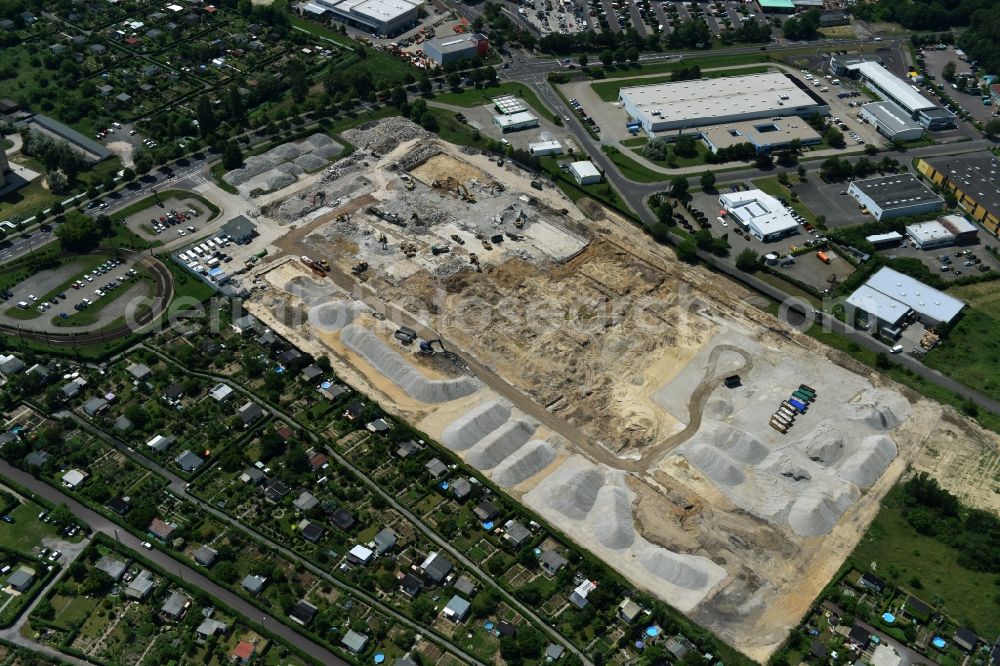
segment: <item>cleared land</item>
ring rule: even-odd
[[[337,202],[276,242],[285,251],[251,273],[268,286],[248,307],[265,322],[314,354],[328,356],[342,377],[447,446],[641,586],[656,593],[755,659],[767,659],[858,543],[884,495],[909,464],[928,464],[926,448],[948,431],[955,451],[980,451],[996,464],[998,439],[944,409],[887,382],[850,360],[785,327],[761,309],[754,295],[700,268],[684,265],[628,223],[583,198],[579,210],[555,190],[532,190],[524,174],[435,141],[405,123],[395,120],[357,129],[344,138],[368,149],[334,164],[318,187]],[[771,416],[802,382],[817,390],[816,402],[783,434],[768,425]],[[424,341],[440,337],[448,353],[420,353],[394,339],[398,324],[413,326]],[[334,268],[324,280],[312,275],[297,257],[326,258]],[[936,473],[960,483],[964,460],[941,460]],[[721,379],[738,371],[743,386],[726,390]]]

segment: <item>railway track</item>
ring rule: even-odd
[[[173,296],[173,276],[169,268],[158,258],[151,256],[144,256],[134,265],[147,269],[153,278],[154,286],[152,304],[149,310],[138,315],[132,323],[126,323],[111,329],[103,329],[79,333],[70,331],[65,333],[38,331],[7,324],[0,324],[0,333],[21,339],[35,341],[57,347],[73,347],[107,343],[130,335],[156,319],[165,311]],[[120,255],[127,257],[139,257],[140,253],[123,249],[97,251],[91,254]]]

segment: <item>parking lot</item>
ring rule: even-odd
[[[878,253],[886,256],[918,258],[933,272],[949,282],[970,274],[980,274],[980,265],[987,266],[990,271],[1000,270],[1000,261],[981,243],[975,245],[959,247],[955,246],[924,250],[915,247],[910,243],[904,243],[902,247],[882,250]]]
[[[926,72],[934,78],[934,83],[945,88],[948,94],[964,109],[980,121],[985,122],[998,114],[998,107],[984,105],[978,91],[974,94],[969,94],[959,90],[943,79],[943,70],[948,62],[955,62],[957,74],[971,72],[972,69],[967,62],[960,59],[952,45],[942,50],[927,47],[920,52],[924,55]]]
[[[125,225],[134,233],[147,240],[160,240],[165,243],[174,240],[174,238],[197,232],[203,222],[207,220],[207,212],[199,201],[193,198],[177,197],[170,197],[153,206],[128,216],[125,220]]]
[[[871,215],[862,214],[857,201],[846,193],[848,186],[848,182],[836,183],[826,183],[819,179],[818,174],[813,174],[806,183],[795,183],[794,190],[802,203],[816,214],[825,216],[827,225],[832,228],[852,226],[872,221]]]

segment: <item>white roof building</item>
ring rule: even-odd
[[[910,310],[914,311],[921,320],[929,325],[946,324],[952,323],[965,306],[964,302],[925,284],[916,279],[884,266],[847,298],[847,304],[860,309],[886,323],[894,325]]]
[[[549,155],[557,155],[563,153],[563,148],[560,142],[554,140],[549,141],[544,141],[529,143],[528,146],[529,153],[534,156],[539,157]]]
[[[305,3],[302,7],[305,11],[315,14],[331,12],[338,17],[380,34],[394,34],[404,27],[415,22],[418,18],[418,10],[424,4],[419,0],[317,0]]]
[[[798,226],[790,211],[774,197],[760,190],[749,190],[723,194],[719,199],[720,204],[728,213],[760,240],[764,242],[774,241],[797,232]]]
[[[584,185],[597,183],[601,182],[602,174],[590,160],[573,162],[569,167],[569,171],[579,184]]]
[[[935,104],[915,91],[909,84],[894,75],[877,62],[869,61],[847,64],[847,70],[859,73],[863,78],[877,85],[880,90],[890,96],[894,102],[911,114],[921,109],[935,108]]]
[[[525,111],[514,112],[514,113],[495,115],[493,117],[494,124],[501,129],[502,132],[507,132],[530,128],[538,126],[538,119],[532,113]]]
[[[62,478],[63,484],[70,489],[74,489],[80,485],[87,478],[88,474],[78,469],[72,469],[64,474]]]

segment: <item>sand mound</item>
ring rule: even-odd
[[[898,418],[894,411],[890,406],[877,402],[873,404],[864,404],[856,406],[854,409],[856,415],[854,419],[863,421],[870,427],[876,430],[883,431],[891,430],[901,424],[902,419]]]
[[[694,566],[690,563],[691,559],[661,548],[657,548],[642,554],[639,559],[643,566],[649,571],[655,575],[679,587],[691,590],[698,590],[706,587],[709,583],[708,573],[704,568]]]
[[[495,430],[470,449],[466,458],[466,462],[481,470],[492,469],[522,447],[530,438],[535,430],[535,426],[525,421],[517,420],[507,422]]]
[[[712,446],[704,444],[696,444],[687,449],[684,453],[688,460],[697,467],[717,485],[730,487],[740,485],[745,479],[743,472],[736,466],[734,462],[718,449]]]
[[[623,549],[632,546],[635,540],[635,533],[630,499],[626,489],[613,485],[604,485],[598,492],[595,500],[594,509],[590,513],[590,519],[592,530],[599,542],[607,548],[616,549]]]
[[[852,487],[845,484],[838,489],[826,491],[822,486],[814,485],[807,488],[791,506],[788,517],[789,524],[796,533],[803,536],[818,536],[828,534],[836,524],[842,514],[846,510],[855,502],[859,493]]]
[[[863,439],[860,443],[857,450],[845,459],[839,470],[841,477],[861,488],[868,488],[875,483],[896,456],[898,451],[895,442],[886,436],[877,435]]]
[[[373,366],[407,393],[412,398],[427,403],[441,403],[469,395],[478,390],[480,386],[477,380],[467,377],[445,380],[431,380],[421,374],[401,356],[390,348],[368,329],[360,325],[350,324],[341,330],[341,340],[350,348],[363,357]]]
[[[605,478],[598,468],[589,468],[575,473],[566,479],[562,479],[550,485],[547,490],[550,506],[560,513],[572,519],[583,520],[595,504],[599,490],[604,484]]]
[[[844,452],[844,442],[842,438],[838,437],[828,437],[800,443],[799,447],[803,454],[812,461],[827,466],[832,465],[839,461]]]
[[[793,462],[788,457],[783,455],[774,464],[770,466],[770,470],[779,475],[787,479],[797,482],[809,481],[812,480],[812,476],[809,472]]]
[[[479,405],[464,414],[446,427],[442,434],[442,442],[451,449],[455,451],[463,451],[470,448],[509,420],[511,413],[511,407],[499,401],[491,401]]]
[[[493,481],[503,487],[513,487],[533,476],[550,464],[556,457],[555,449],[547,442],[543,440],[532,440],[513,453],[495,467],[492,476]]]
[[[714,439],[714,443],[717,448],[725,452],[733,459],[752,465],[758,463],[768,455],[768,449],[759,441],[748,432],[741,430],[730,428],[719,433]]]
[[[332,332],[338,331],[351,324],[359,312],[365,309],[362,304],[352,301],[337,300],[331,302],[318,304],[310,308],[308,314],[308,320],[311,325],[323,331]]]

